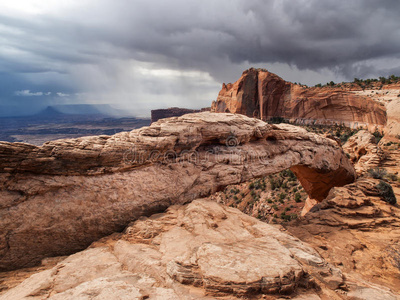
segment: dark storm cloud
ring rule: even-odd
[[[258,0],[220,0],[130,1],[95,0],[64,8],[57,13],[52,12],[35,15],[30,18],[0,13],[0,72],[9,74],[13,81],[8,87],[0,87],[0,101],[11,101],[3,94],[22,90],[59,92],[71,94],[96,90],[110,92],[113,86],[126,93],[134,93],[137,86],[146,87],[150,94],[170,93],[167,87],[169,83],[162,84],[160,79],[138,73],[126,74],[129,68],[139,70],[142,62],[148,70],[154,68],[182,71],[199,71],[209,73],[217,82],[237,80],[242,69],[255,65],[262,65],[268,68],[270,64],[288,65],[303,70],[316,71],[310,81],[319,82],[319,73],[328,69],[335,78],[346,78],[388,75],[399,70],[400,54],[400,1],[344,0],[338,1],[304,0],[295,1],[289,0],[272,1]],[[186,83],[194,93],[200,93],[205,85],[208,92],[216,89],[210,82],[202,86]],[[191,93],[183,83],[174,87],[176,94]],[[164,80],[175,84],[181,81],[164,76]],[[35,78],[26,74],[35,74]]]
[[[216,3],[209,1],[184,1],[164,2],[160,5],[149,6],[147,2],[137,1],[131,6],[120,6],[118,16],[126,27],[118,29],[119,35],[113,32],[105,33],[104,37],[122,48],[130,50],[134,58],[147,60],[159,56],[172,64],[182,67],[194,67],[213,72],[214,60],[228,58],[231,63],[239,64],[246,61],[253,63],[269,63],[276,62],[292,64],[302,69],[332,68],[349,76],[355,75],[357,68],[353,70],[347,66],[375,59],[388,58],[399,58],[400,38],[400,23],[398,19],[400,3],[393,1],[223,1]]]

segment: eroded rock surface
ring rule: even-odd
[[[386,158],[384,152],[377,144],[375,137],[369,132],[365,130],[361,130],[351,137],[349,139],[343,147],[345,152],[349,153],[351,159],[355,166],[356,172],[360,175],[368,170],[372,168],[378,167],[381,163]]]
[[[377,128],[383,128],[386,124],[386,112],[385,105],[372,99],[369,95],[362,95],[339,87],[309,88],[287,82],[278,76],[263,69],[256,69],[252,68],[243,72],[241,78],[233,84],[224,84],[216,100],[212,105],[212,111],[238,113],[250,116],[257,116],[264,120],[268,120],[275,117],[279,117],[303,124],[323,124],[327,125],[342,124],[351,127],[363,126],[373,130]]]
[[[130,222],[142,216],[162,211],[171,205],[189,202],[197,198],[207,196],[225,186],[291,168],[296,174],[311,198],[322,200],[333,186],[340,186],[354,181],[356,175],[352,165],[336,142],[291,125],[270,125],[262,121],[241,115],[210,113],[198,113],[175,118],[161,120],[148,127],[111,136],[99,136],[49,142],[40,147],[18,143],[0,143],[0,269],[4,270],[34,265],[44,257],[69,254],[83,249],[99,238],[123,229]]]
[[[400,99],[398,98],[391,101],[391,102],[387,104],[387,110],[388,120],[385,133],[392,136],[400,138]],[[399,94],[400,96],[400,90],[398,90]]]
[[[246,215],[236,209],[225,207],[212,201],[196,200],[185,206],[178,205],[170,207],[166,213],[154,215],[149,218],[143,218],[131,224],[123,233],[104,238],[86,250],[72,255],[48,270],[36,273],[17,286],[0,294],[0,299],[61,299],[65,300],[96,299],[217,299],[245,299],[249,297],[253,299],[282,299],[282,294],[287,295],[294,299],[347,299],[346,293],[352,293],[361,299],[370,299],[364,295],[377,295],[383,289],[376,286],[372,288],[368,283],[350,287],[339,269],[328,263],[312,248],[286,232],[279,226],[273,226]],[[386,291],[388,296],[381,299],[395,299],[391,291]]]
[[[380,84],[373,89],[367,89],[360,91],[354,91],[353,93],[363,97],[368,97],[376,101],[381,103],[386,106],[387,118],[387,123],[384,129],[385,135],[394,137],[398,137],[400,134],[400,84],[399,83],[395,84]]]
[[[382,200],[376,187],[379,181],[374,179],[359,179],[354,183],[338,188],[333,188],[326,199],[312,208],[304,217],[290,223],[286,227],[292,234],[313,246],[326,259],[344,272],[349,282],[367,281],[373,284],[383,285],[398,293],[400,293],[400,210],[398,205],[390,205]],[[351,295],[369,295],[369,299],[375,299],[376,295],[385,295],[386,291],[372,292],[367,289],[361,289],[357,292],[351,293]],[[399,185],[393,186],[399,200]],[[395,297],[387,299],[400,299]]]

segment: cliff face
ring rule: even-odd
[[[387,104],[388,120],[386,128],[385,133],[386,134],[396,137],[400,136],[400,100],[399,98],[395,100],[394,100]]]
[[[120,230],[141,216],[162,211],[171,205],[186,203],[198,198],[207,196],[230,184],[235,184],[291,168],[298,178],[311,198],[322,200],[333,186],[342,186],[355,180],[355,170],[339,145],[334,141],[289,124],[273,125],[241,115],[208,113],[196,113],[180,117],[161,120],[147,127],[110,136],[87,137],[49,142],[40,147],[19,143],[0,143],[0,270],[36,265],[44,257],[68,254],[85,248],[92,242],[104,236]]]
[[[213,102],[211,110],[215,112],[225,112],[238,113],[267,120],[278,116],[299,123],[312,124],[312,123],[329,125],[337,123],[352,127],[365,126],[371,130],[383,127],[386,123],[386,110],[383,104],[377,102],[367,96],[357,94],[350,88],[345,89],[328,87],[316,88],[307,88],[287,82],[278,76],[263,69],[250,69],[245,71],[239,80],[233,84],[224,84],[215,102]]]

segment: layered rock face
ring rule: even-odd
[[[0,269],[5,270],[34,265],[45,257],[68,254],[81,250],[99,238],[123,229],[128,223],[140,217],[164,210],[171,205],[189,202],[197,198],[206,196],[226,186],[291,168],[296,174],[311,198],[322,200],[333,186],[340,186],[354,181],[356,175],[353,166],[336,142],[290,125],[270,125],[262,121],[241,115],[209,113],[198,113],[175,118],[161,120],[148,127],[111,136],[101,136],[49,142],[40,147],[18,143],[0,143]]]
[[[361,130],[351,137],[349,139],[343,147],[345,152],[349,153],[351,159],[355,166],[356,172],[360,175],[365,172],[372,168],[378,167],[385,158],[385,154],[383,150],[378,146],[375,137],[371,133],[365,130]]]
[[[338,268],[328,263],[313,249],[288,233],[281,228],[266,224],[246,215],[235,209],[222,206],[214,202],[200,200],[196,200],[186,206],[171,206],[167,212],[139,220],[130,225],[123,234],[113,235],[93,244],[89,249],[75,254],[65,259],[52,268],[36,273],[17,286],[0,295],[0,299],[102,299],[236,299],[282,299],[282,293],[293,299],[347,299],[346,295],[358,295],[363,292],[365,296],[351,299],[379,299],[370,297],[378,294],[380,299],[396,299],[395,295],[381,287],[365,282],[355,285],[347,281]]]
[[[339,88],[307,88],[287,82],[278,76],[263,69],[252,69],[244,71],[240,79],[233,84],[224,84],[215,102],[213,102],[211,110],[215,112],[226,112],[237,113],[266,120],[276,117],[281,117],[302,124],[323,124],[327,125],[342,124],[351,127],[357,127],[364,126],[371,130],[385,126],[386,122],[386,110],[384,105],[364,95],[359,95],[350,90],[346,90]]]
[[[310,244],[326,259],[345,273],[350,287],[352,283],[362,280],[371,282],[370,289],[376,284],[383,285],[390,288],[394,291],[399,292],[400,282],[400,210],[398,205],[393,206],[383,201],[377,188],[378,180],[361,178],[354,183],[338,188],[333,188],[326,199],[312,208],[304,217],[293,222],[286,226],[289,231],[301,240]],[[371,297],[367,299],[378,299],[379,294],[369,293],[367,289],[363,294]],[[361,291],[350,294],[356,299],[363,299]],[[400,184],[393,187],[398,199],[400,194]],[[398,296],[388,299],[399,299]],[[384,290],[379,295],[385,295]]]
[[[387,104],[387,108],[388,120],[386,128],[385,133],[386,134],[396,137],[400,137],[400,99],[396,99]],[[400,94],[400,89],[399,91],[399,96]]]
[[[363,97],[368,97],[372,99],[377,102],[381,103],[386,106],[387,116],[387,123],[384,129],[385,135],[389,136],[396,137],[400,136],[400,84],[396,84],[382,85],[375,87],[375,89],[367,89],[360,91],[353,92],[356,94]]]

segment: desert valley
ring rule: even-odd
[[[0,141],[0,299],[278,299],[400,299],[400,90],[400,78],[395,76],[376,80],[356,80],[347,83],[307,86],[287,81],[265,69],[250,68],[234,83],[225,84],[208,109],[190,110],[174,108],[154,111],[151,126],[149,120],[132,118],[115,119],[97,115],[64,124],[59,121],[66,115],[51,107],[37,117],[58,120],[53,126],[31,122],[22,132],[18,124],[3,131],[10,141]]]

